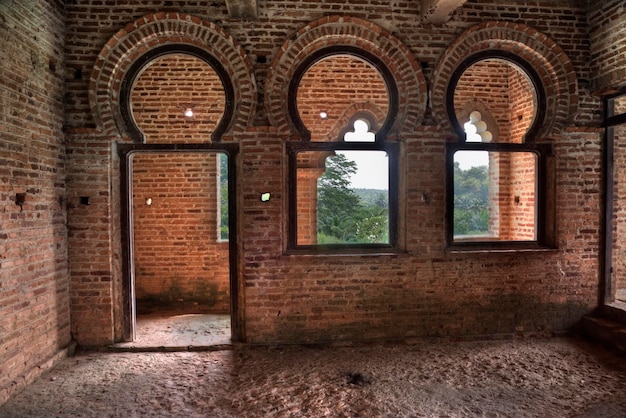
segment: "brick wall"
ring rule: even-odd
[[[69,265],[71,278],[70,297],[72,317],[71,324],[73,337],[83,345],[93,345],[103,342],[99,335],[105,334],[111,337],[120,333],[114,331],[114,302],[120,303],[113,291],[115,287],[119,291],[121,287],[113,281],[114,277],[113,267],[119,267],[120,260],[119,237],[120,222],[118,217],[113,223],[113,214],[120,203],[112,194],[112,184],[119,183],[119,176],[112,171],[116,156],[112,142],[93,136],[89,130],[69,130],[67,134],[67,183]]]
[[[377,121],[381,126],[387,114],[389,98],[386,85],[378,71],[363,61],[347,56],[342,57],[331,57],[319,62],[307,70],[299,85],[297,98],[299,115],[307,129],[311,132],[311,141],[336,141],[338,136],[328,137],[337,134],[348,126],[348,121],[358,110],[367,110],[375,116],[384,115]],[[320,111],[325,111],[328,115],[327,119],[320,118]]]
[[[143,131],[146,143],[195,143],[210,142],[211,136],[224,111],[225,103],[224,89],[218,75],[206,62],[189,55],[178,54],[162,57],[156,60],[142,72],[134,84],[131,97],[132,112],[138,127]],[[184,113],[189,107],[193,112],[193,116],[187,118]]]
[[[509,69],[509,78],[508,82],[510,103],[509,104],[509,119],[511,122],[511,137],[510,142],[515,143],[522,143],[525,135],[532,123],[537,111],[537,106],[534,88],[525,74],[511,66]]]
[[[533,153],[515,153],[510,156],[510,160],[508,169],[510,174],[511,180],[507,203],[510,219],[507,233],[503,235],[512,240],[532,240],[537,238],[536,218],[537,204],[537,196],[536,185],[537,173],[536,169],[538,165],[536,157]]]
[[[224,5],[207,8],[192,1],[177,3],[175,9],[220,26],[227,35],[206,48],[220,56],[235,42],[245,51],[257,87],[254,120],[240,117],[226,140],[239,143],[238,169],[239,284],[246,291],[242,296],[247,342],[300,342],[523,333],[550,333],[567,329],[596,305],[598,289],[601,177],[600,156],[599,101],[590,95],[585,79],[588,75],[587,11],[564,2],[544,7],[486,1],[469,1],[455,13],[449,26],[421,26],[417,2],[397,3],[364,2],[357,7],[345,2],[294,3],[273,1],[262,3],[259,20],[252,23],[229,19]],[[284,141],[293,140],[283,99],[294,64],[324,43],[342,42],[382,54],[398,82],[401,108],[396,123],[402,150],[400,188],[400,238],[402,253],[391,255],[285,255],[288,187]],[[475,32],[524,40],[533,46],[517,51],[538,67],[550,63],[544,75],[549,97],[547,119],[556,121],[544,131],[554,143],[557,168],[556,191],[559,248],[549,252],[460,254],[445,251],[444,149],[450,134],[441,100],[442,88],[457,50],[449,46],[480,48],[492,42],[496,47],[515,47],[508,38],[506,42],[471,38]],[[143,15],[174,7],[167,2],[153,0],[136,7],[128,4],[101,5],[99,1],[82,0],[66,5],[68,18],[67,59],[67,119],[72,179],[68,184],[71,199],[83,193],[98,197],[96,207],[75,209],[70,215],[72,255],[73,310],[81,314],[72,325],[79,342],[104,344],[116,338],[116,290],[121,279],[115,238],[118,232],[115,145],[122,138],[110,133],[111,121],[105,121],[103,130],[94,129],[99,118],[93,118],[88,98],[102,98],[103,82],[89,77],[101,51],[116,50],[112,36]],[[355,31],[339,36],[342,27],[367,27],[364,37],[378,33],[376,43],[357,36]],[[484,28],[457,39],[476,24],[487,21],[508,21],[496,29]],[[264,203],[258,198],[261,192],[272,192],[272,199]],[[241,66],[228,72],[239,83]],[[239,55],[233,53],[224,63],[239,62]],[[419,77],[423,75],[431,88],[427,93]],[[82,258],[80,252],[93,250],[99,253]],[[235,90],[248,95],[253,86]],[[251,107],[236,108],[238,116]],[[328,36],[309,39],[326,30]],[[165,17],[160,15],[146,18],[146,22]],[[140,23],[125,30],[142,30]],[[429,107],[423,116],[428,92]],[[79,294],[92,288],[93,294]]]
[[[31,381],[52,364],[70,343],[69,281],[66,230],[65,169],[65,145],[63,139],[64,14],[61,2],[0,2],[0,13],[0,138],[0,405],[16,389]],[[25,194],[23,206],[16,205],[17,194]]]
[[[624,81],[626,77],[626,28],[623,23],[626,5],[621,0],[610,0],[601,3],[595,4],[590,8],[589,15],[590,39],[591,47],[590,62],[591,86],[597,90],[605,90],[624,86]]]

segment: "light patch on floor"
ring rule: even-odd
[[[177,312],[170,310],[155,310],[142,315],[138,315],[136,323],[136,339],[132,342],[116,344],[115,348],[126,349],[149,349],[164,348],[172,350],[186,350],[190,348],[198,348],[229,345],[231,340],[230,316],[225,314]]]

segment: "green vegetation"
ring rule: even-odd
[[[388,197],[384,191],[364,189],[354,190],[349,188],[350,178],[357,170],[356,163],[347,159],[344,155],[338,154],[326,159],[326,171],[318,181],[318,210],[317,214],[318,228],[318,244],[374,243],[389,243]]]
[[[228,200],[228,156],[224,153],[220,153],[218,154],[220,190],[220,239],[225,240],[229,240],[229,223]]]
[[[461,169],[458,162],[455,162],[454,171],[454,235],[483,235],[488,233],[489,229],[489,171],[487,166],[473,167],[467,170]]]
[[[340,154],[327,158],[325,174],[318,181],[318,244],[375,243],[389,243],[389,209],[388,194],[385,190],[367,189],[351,189],[349,179],[357,170],[356,164]],[[476,235],[487,234],[489,229],[489,175],[487,166],[473,167],[467,170],[461,169],[458,163],[454,164],[454,235]],[[228,240],[228,157],[224,154],[219,154],[221,207],[220,232],[221,239]]]

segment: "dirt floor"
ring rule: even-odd
[[[227,350],[192,352],[95,352],[81,353],[66,360],[0,407],[0,417],[626,417],[626,360],[590,343],[570,338],[458,342],[419,342],[411,344],[316,348],[310,347],[236,347]]]
[[[230,315],[226,314],[205,313],[200,310],[180,311],[174,310],[160,309],[155,311],[146,313],[137,317],[136,324],[136,339],[132,342],[116,344],[116,347],[122,349],[138,349],[163,347],[171,349],[186,349],[186,347],[202,347],[228,345],[231,343]]]

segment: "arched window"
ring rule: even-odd
[[[448,111],[461,141],[447,144],[448,172],[447,224],[448,244],[454,248],[465,245],[480,246],[548,246],[546,199],[548,187],[546,176],[548,158],[551,154],[549,144],[538,144],[536,136],[545,104],[543,89],[533,69],[523,61],[509,54],[499,52],[486,57],[478,56],[471,57],[453,74],[448,93]]]
[[[385,139],[387,115],[396,105],[393,82],[380,61],[361,51],[347,50],[342,52],[326,51],[304,63],[296,73],[297,87],[292,93],[292,112],[301,133],[301,139],[288,143],[290,166],[290,202],[289,249],[307,251],[379,251],[393,248],[396,242],[397,182],[397,143]]]

